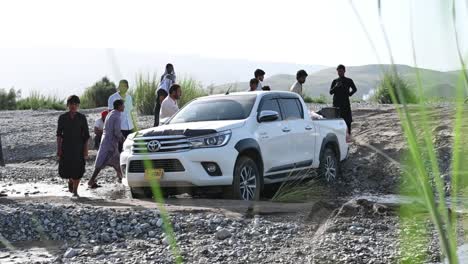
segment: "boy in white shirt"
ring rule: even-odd
[[[128,81],[126,80],[121,80],[117,89],[116,93],[111,95],[108,100],[108,106],[109,112],[113,110],[114,107],[113,104],[116,100],[124,100],[125,109],[121,116],[121,131],[125,139],[126,139],[129,134],[133,133],[134,129],[133,110],[133,103],[132,98],[127,92],[129,88]],[[122,151],[123,141],[119,146],[120,153]]]
[[[181,86],[177,84],[173,84],[169,90],[169,96],[162,102],[161,107],[159,118],[162,119],[169,118],[179,111],[177,100],[179,100],[182,94],[181,87]]]

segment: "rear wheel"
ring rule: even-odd
[[[235,166],[233,184],[228,192],[228,197],[239,200],[259,200],[262,189],[263,183],[260,172],[258,166],[252,158],[245,156],[241,156],[237,161]]]
[[[334,183],[337,179],[339,176],[339,162],[336,154],[334,150],[331,146],[327,146],[322,154],[319,168],[320,178],[324,180],[325,182],[330,183]]]

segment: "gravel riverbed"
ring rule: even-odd
[[[0,112],[0,132],[7,166],[0,169],[0,191],[9,195],[0,199],[0,259],[0,263],[175,263],[175,249],[185,263],[395,263],[417,259],[430,263],[441,262],[437,238],[432,234],[427,245],[424,236],[402,249],[401,237],[413,231],[416,225],[427,224],[431,234],[430,224],[413,221],[401,223],[395,202],[382,199],[378,202],[360,198],[365,196],[376,197],[398,194],[401,168],[380,155],[368,145],[378,149],[397,161],[407,148],[402,133],[397,126],[398,118],[393,107],[360,104],[354,106],[354,134],[349,159],[343,163],[342,178],[335,186],[325,188],[322,195],[312,195],[309,201],[288,204],[265,201],[254,205],[238,201],[178,197],[167,200],[164,206],[169,211],[170,221],[177,247],[172,247],[170,236],[165,232],[161,209],[151,200],[135,200],[130,198],[126,187],[115,182],[115,172],[108,168],[100,175],[99,182],[105,186],[95,191],[86,190],[85,184],[81,186],[82,198],[73,201],[66,190],[64,181],[58,177],[55,156],[55,130],[59,111],[20,111]],[[441,165],[445,176],[449,168],[451,132],[450,121],[441,121],[436,128],[436,146],[440,154]],[[151,116],[138,116],[138,123],[141,128],[149,127],[153,121]],[[85,110],[91,128],[101,109]],[[95,153],[91,150],[84,182],[90,177]],[[434,116],[446,111],[446,105],[435,109]],[[311,105],[311,109],[318,109],[318,105]]]

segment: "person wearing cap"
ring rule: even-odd
[[[99,148],[103,132],[104,126],[104,122],[108,113],[108,110],[106,110],[101,112],[101,117],[97,119],[96,119],[94,127],[95,138],[94,139],[94,146],[97,151]]]
[[[330,95],[333,95],[333,106],[339,108],[340,115],[346,123],[348,130],[348,134],[351,135],[351,124],[353,120],[352,118],[352,114],[349,97],[353,96],[357,92],[357,88],[352,79],[345,77],[346,70],[345,66],[340,64],[337,69],[338,78],[332,81],[330,91]]]
[[[111,95],[108,100],[108,109],[110,113],[114,108],[113,104],[117,100],[123,100],[125,105],[125,110],[121,116],[121,132],[125,139],[126,139],[128,135],[134,132],[134,127],[135,127],[134,123],[133,114],[133,101],[131,96],[128,92],[129,86],[127,80],[121,80],[117,89],[117,92]],[[119,146],[119,151],[122,152],[123,146],[123,141]]]
[[[258,82],[256,90],[262,90],[264,78],[266,73],[261,69],[256,69],[254,73],[254,78],[258,80]]]
[[[305,82],[308,75],[306,71],[304,70],[299,70],[296,74],[296,82],[291,86],[290,91],[298,94],[302,97],[304,97],[303,90],[303,85]]]

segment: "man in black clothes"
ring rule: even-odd
[[[345,73],[346,71],[345,66],[340,64],[337,68],[337,72],[339,77],[332,82],[330,90],[330,94],[333,95],[333,106],[339,108],[341,116],[347,124],[348,129],[348,133],[351,135],[352,114],[349,97],[356,93],[357,89],[352,79],[345,77]]]

